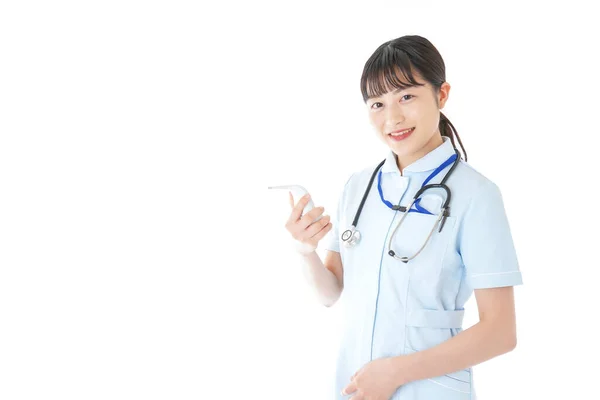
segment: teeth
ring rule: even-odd
[[[410,128],[410,129],[403,131],[402,131],[398,133],[393,133],[390,135],[395,136],[400,136],[409,132],[413,130],[413,128]]]

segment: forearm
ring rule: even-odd
[[[303,265],[303,273],[307,282],[314,290],[320,302],[324,305],[328,307],[334,304],[340,296],[341,290],[338,280],[332,272],[325,267],[322,261],[317,253],[314,251],[307,254],[300,254]]]
[[[465,369],[512,350],[515,346],[515,336],[508,329],[500,329],[498,324],[494,324],[487,321],[482,321],[465,330],[448,340],[429,349],[396,357],[392,360],[394,368],[397,372],[398,387],[409,382],[443,375]]]

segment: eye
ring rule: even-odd
[[[415,97],[416,96],[409,94],[407,94],[403,96],[402,95],[401,99],[405,99],[405,101],[407,101]],[[379,106],[375,106],[378,104],[382,105],[383,104],[379,102],[375,102],[371,105],[371,109],[377,109],[382,108]]]

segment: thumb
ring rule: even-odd
[[[291,192],[289,192],[289,200],[291,208],[294,208],[294,201],[293,196]]]

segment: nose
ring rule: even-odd
[[[405,120],[404,113],[401,106],[397,104],[392,104],[387,106],[385,110],[385,114],[386,124],[389,129],[392,130],[399,124],[402,124]]]

